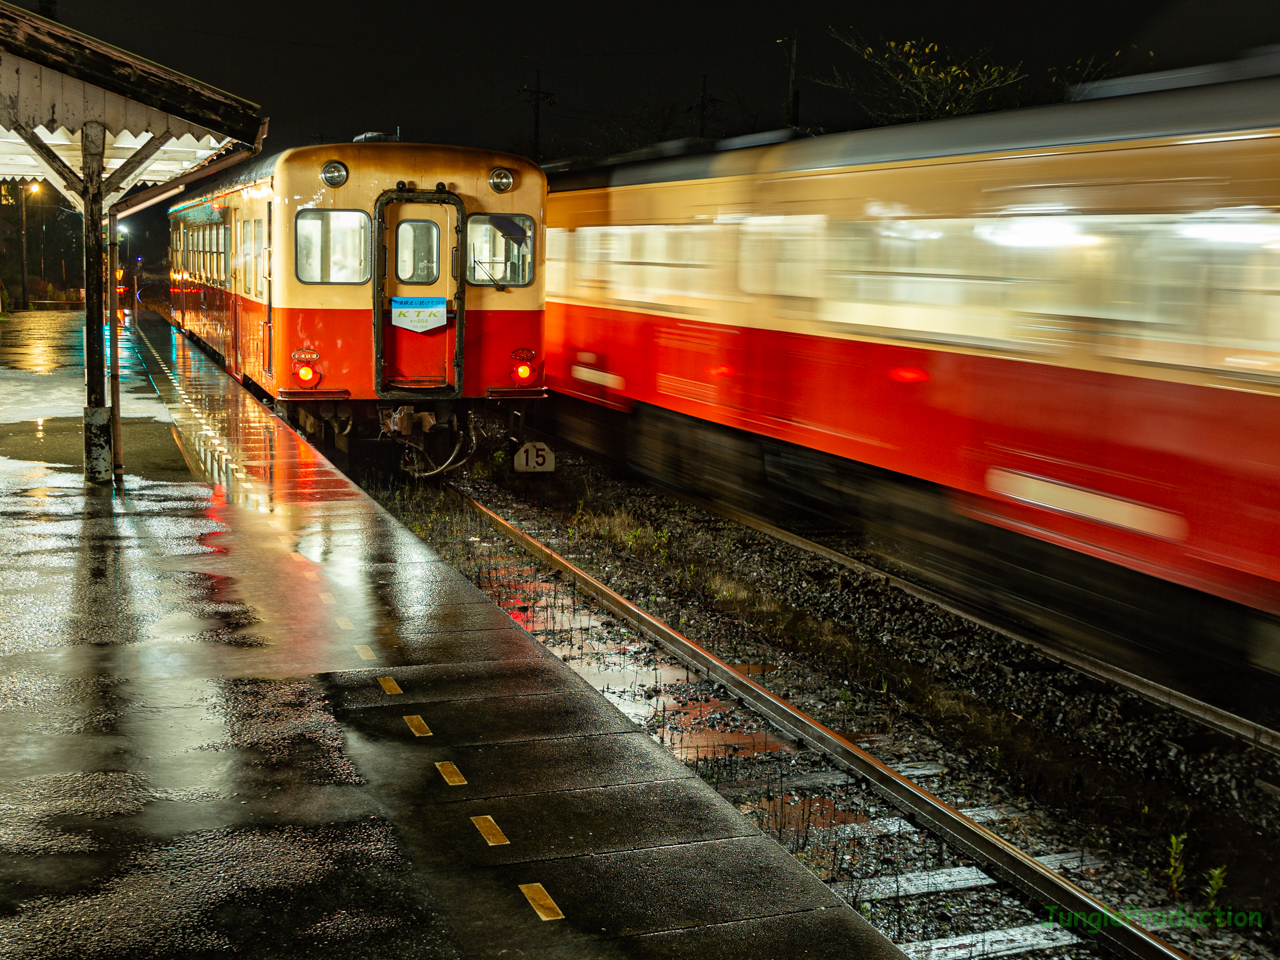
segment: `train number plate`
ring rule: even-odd
[[[426,297],[409,298],[393,297],[391,301],[391,320],[393,325],[419,333],[423,333],[446,326],[447,321],[446,298]]]
[[[516,453],[514,459],[514,468],[516,472],[554,472],[555,466],[554,452],[545,444],[540,442],[530,442],[523,445]]]

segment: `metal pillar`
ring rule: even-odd
[[[105,128],[101,122],[92,121],[84,124],[81,132],[85,267],[85,319],[84,342],[86,397],[84,412],[84,474],[86,482],[104,484],[112,480],[111,434],[106,397],[103,330],[104,307],[103,180]]]
[[[122,483],[124,474],[120,414],[119,326],[119,314],[117,274],[119,262],[118,251],[118,221],[114,204],[108,211],[107,241],[108,249],[107,267],[108,289],[108,306],[110,341],[110,432],[113,478],[117,484]]]
[[[21,240],[21,307],[24,311],[29,310],[27,279],[28,272],[26,195],[30,185],[29,182],[23,182],[19,184],[20,204]]]

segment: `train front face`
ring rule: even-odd
[[[467,431],[470,412],[478,402],[518,402],[543,396],[543,219],[547,181],[538,166],[511,155],[452,147],[399,143],[352,143],[301,148],[287,152],[275,170],[273,223],[278,275],[272,287],[276,396],[299,406],[302,423],[333,423],[335,434],[348,439],[393,436],[405,445],[407,466],[417,474],[440,468]]]

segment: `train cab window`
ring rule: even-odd
[[[437,222],[420,221],[403,221],[398,225],[396,233],[396,277],[401,283],[424,284],[434,284],[439,276],[439,251],[440,231]]]
[[[369,249],[370,219],[366,212],[355,210],[311,210],[299,211],[296,221],[296,267],[298,279],[305,283],[338,284],[362,284],[370,279]]]
[[[470,284],[482,286],[527,286],[533,280],[533,244],[534,220],[526,215],[496,215],[472,215],[467,222],[468,259],[467,279]]]

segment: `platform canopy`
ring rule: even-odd
[[[84,214],[86,338],[85,478],[94,483],[112,479],[112,432],[105,394],[103,329],[105,276],[102,221],[106,212],[113,228],[123,195],[137,184],[177,184],[257,152],[267,128],[255,104],[0,0],[0,180],[46,180]],[[114,438],[116,467],[122,477],[118,429]],[[147,199],[129,198],[135,209],[154,199]]]
[[[260,139],[262,121],[256,116],[259,106],[7,3],[0,2],[0,180],[46,179],[81,210],[83,203],[83,139],[85,124],[90,124],[90,149],[96,151],[97,124],[103,129],[104,203],[110,205],[137,183],[160,183],[191,170],[235,141],[252,144]]]

